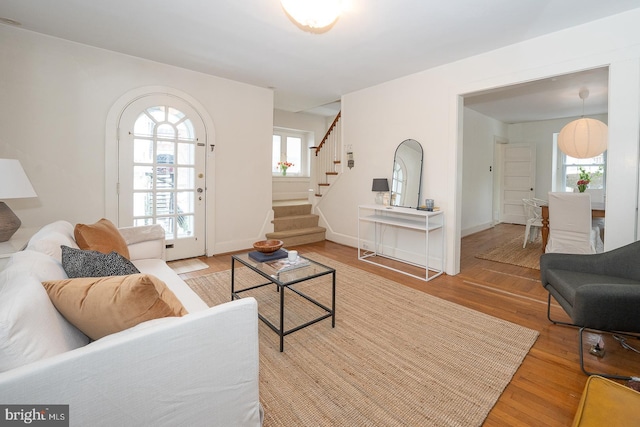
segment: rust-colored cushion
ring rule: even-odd
[[[96,340],[107,335],[127,329],[145,321],[162,317],[181,316],[188,313],[182,304],[164,282],[154,276],[146,274],[134,274],[126,276],[121,276],[78,278],[42,282],[51,300],[59,312],[71,323],[92,339]]]
[[[115,225],[107,219],[103,218],[94,224],[76,224],[74,231],[74,237],[79,248],[85,250],[92,250],[107,254],[113,251],[117,252],[129,260],[130,257],[127,244]]]

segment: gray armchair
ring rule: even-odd
[[[552,323],[579,327],[580,362],[583,372],[592,375],[584,369],[582,338],[584,329],[591,329],[606,332],[626,333],[636,336],[640,331],[640,241],[604,253],[584,255],[555,253],[542,254],[540,260],[541,283],[549,293],[548,298],[547,316]],[[553,320],[550,315],[550,305],[552,296],[570,317],[572,323]],[[631,377],[600,374],[611,378],[628,379]]]

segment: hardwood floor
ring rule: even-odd
[[[505,320],[539,331],[539,337],[517,372],[486,419],[484,426],[566,426],[571,424],[587,378],[580,368],[578,352],[578,332],[576,328],[552,325],[546,317],[547,294],[540,284],[539,271],[475,258],[475,254],[496,246],[499,242],[524,233],[524,226],[501,224],[491,229],[463,238],[461,252],[461,273],[455,276],[442,275],[429,283],[357,260],[357,249],[326,241],[295,247],[301,254],[315,252],[336,260],[376,274],[430,294]],[[640,355],[623,349],[608,336],[604,336],[606,356],[601,359],[586,355],[586,368],[599,372],[620,372],[628,375],[640,373]],[[181,275],[184,279],[230,268],[230,254],[199,258],[209,265],[207,269]],[[568,320],[561,308],[556,303],[552,307],[552,318]],[[585,346],[591,345],[601,335],[585,333]]]

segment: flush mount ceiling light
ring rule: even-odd
[[[318,33],[328,31],[335,23],[342,12],[343,0],[281,0],[282,6],[289,18],[302,29],[306,31]]]
[[[607,125],[598,120],[583,117],[570,123],[563,127],[558,137],[558,148],[567,155],[577,159],[591,158],[599,155],[606,151],[608,143],[608,129]],[[583,102],[583,115],[584,117],[584,101],[589,95],[588,89],[581,89],[579,95]]]

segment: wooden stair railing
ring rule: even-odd
[[[336,116],[321,142],[317,147],[311,147],[315,152],[316,161],[315,163],[316,175],[318,179],[318,190],[315,195],[318,197],[322,196],[321,188],[325,188],[330,186],[329,180],[329,176],[336,176],[340,173],[336,169],[341,163],[340,124],[341,110]]]
[[[320,144],[316,147],[314,147],[315,149],[315,154],[317,157],[319,153],[329,138],[332,132],[336,126],[337,126],[341,116],[341,111],[339,111],[332,123],[330,127],[328,129]]]

